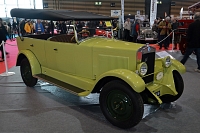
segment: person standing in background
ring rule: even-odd
[[[130,18],[127,18],[124,24],[124,40],[126,41],[130,41],[130,37],[131,25]]]
[[[37,23],[35,25],[35,33],[38,34],[44,33],[44,29],[43,25],[40,20],[37,20]]]
[[[104,24],[103,21],[99,21],[99,26],[98,24],[99,28],[99,29],[103,29],[104,28]]]
[[[13,40],[12,31],[12,26],[10,22],[8,22],[8,26],[7,24],[8,27],[7,31],[9,35],[9,39],[10,37],[12,41]]]
[[[17,34],[17,24],[13,19],[12,28],[13,29],[12,31],[13,41],[15,38],[15,34]]]
[[[159,49],[162,49],[162,45],[164,42],[164,48],[167,50],[169,46],[170,42],[170,37],[166,37],[170,34],[171,27],[170,18],[168,15],[162,22],[160,22],[158,27],[161,29],[160,34],[160,36],[162,41],[163,42],[159,43],[160,47]]]
[[[66,34],[67,28],[66,23],[65,25],[65,21],[60,21],[60,23],[58,25],[58,29],[61,35],[62,34]]]
[[[158,33],[158,23],[157,19],[155,19],[153,24],[152,27],[152,31]]]
[[[2,54],[0,62],[3,62],[4,60],[4,55],[3,51],[4,51],[2,44],[1,46],[2,41],[6,42],[7,38],[6,36],[10,36],[9,35],[4,25],[3,26],[2,18],[0,18],[0,43],[1,47],[0,45],[1,56]],[[7,52],[6,54],[8,54]]]
[[[159,26],[160,22],[164,21],[162,19],[162,17],[158,17],[157,20],[157,25],[158,33],[157,31],[158,35],[157,36],[158,40],[158,44],[160,47],[160,43],[159,43],[161,40],[160,31],[161,33],[161,28],[159,28]]]
[[[51,22],[49,21],[47,21],[47,25],[45,27],[46,30],[45,33],[50,34],[51,30]],[[54,24],[53,22],[52,24]],[[53,26],[54,28],[54,25]]]
[[[26,32],[24,28],[25,27],[25,23],[26,23],[24,19],[20,21],[20,25],[19,30],[22,36],[24,36]]]
[[[177,19],[174,18],[172,22],[172,30],[174,30],[174,48],[172,49],[177,49],[177,46],[180,41],[180,34],[177,34],[177,28],[178,30],[179,22],[178,23]]]
[[[79,23],[78,21],[76,25],[77,29],[77,33],[81,32],[84,25],[80,20]]]
[[[197,63],[198,67],[195,70],[195,71],[200,73],[200,12],[196,12],[194,16],[194,19],[195,21],[189,25],[186,36],[187,38],[186,52],[185,53],[183,58],[180,62],[183,64],[185,64],[190,55],[194,52],[195,52],[197,59]]]
[[[133,24],[131,26],[131,36],[133,36],[133,42],[135,42],[136,43],[138,38],[140,35],[140,20],[138,19],[136,19],[135,24],[133,21]]]
[[[94,21],[90,21],[87,23],[88,31],[90,32],[90,36],[91,36],[95,35],[97,25]]]
[[[33,32],[33,25],[30,20],[27,20],[26,25],[25,23],[24,29],[26,32],[26,34],[32,34]]]

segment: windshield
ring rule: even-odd
[[[19,22],[19,35],[21,36],[32,37],[40,39],[40,38],[44,39],[49,39],[49,37],[56,36],[61,36],[65,34],[66,35],[72,38],[72,41],[73,43],[78,42],[78,43],[86,39],[87,38],[97,36],[103,37],[107,37],[112,38],[113,33],[112,30],[114,28],[111,23],[110,21],[59,21],[39,20],[40,19],[35,20],[23,19]],[[26,27],[31,27],[29,28],[24,28]]]
[[[77,40],[78,42],[82,41],[87,38],[97,36],[103,37],[107,37],[112,38],[112,27],[111,22],[107,21],[108,22],[102,21],[77,21],[76,23],[75,21],[75,25],[74,29],[76,30],[77,36]]]

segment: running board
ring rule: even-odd
[[[74,94],[77,95],[80,93],[82,93],[86,91],[84,90],[79,88],[66,83],[51,77],[43,74],[38,74],[33,76],[33,77],[37,78],[43,81],[45,81],[49,83],[59,87],[67,91],[69,91],[69,92]]]

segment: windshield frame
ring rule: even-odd
[[[77,27],[76,22],[78,21],[73,20],[71,24],[72,26],[73,24],[74,35],[76,43],[79,44],[84,41],[90,38],[96,37],[100,38],[104,37],[102,38],[108,38],[108,34],[110,34],[107,32],[110,32],[105,30],[107,29],[111,29],[110,30],[111,34],[110,33],[111,37],[110,39],[114,39],[114,37],[113,28],[111,20],[109,21],[111,24],[112,25],[105,27],[107,28],[102,30],[104,30],[107,31],[106,32],[106,36],[96,36],[98,35],[89,36],[85,38],[79,39],[78,36]],[[98,30],[98,26],[95,27],[95,32],[97,28]],[[81,29],[84,30],[84,28]]]

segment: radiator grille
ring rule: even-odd
[[[143,81],[144,79],[145,83],[149,83],[153,81],[154,79],[154,72],[155,58],[155,52],[150,52],[152,53],[146,53],[142,55],[142,62],[146,62],[147,66],[148,66],[148,70],[146,75],[148,75],[150,76],[143,77]],[[151,75],[149,75],[150,73]]]

